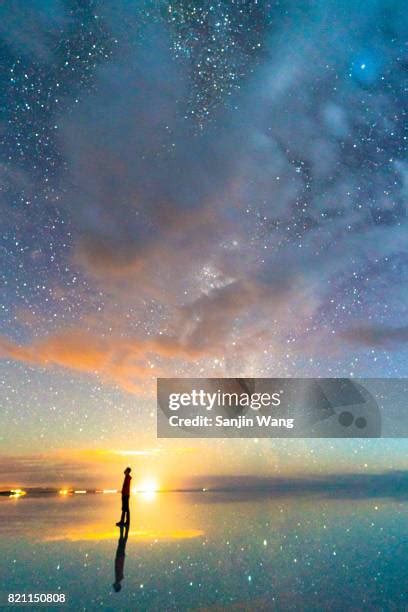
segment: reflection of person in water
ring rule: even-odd
[[[131,475],[130,477],[131,468],[127,467],[124,471],[125,476],[122,488],[122,512],[120,521],[115,524],[120,527],[130,522],[129,500],[130,494],[130,489]]]
[[[121,583],[124,577],[124,573],[125,551],[129,532],[130,522],[128,521],[125,526],[123,523],[120,527],[120,535],[119,539],[116,553],[115,558],[115,581],[113,584],[113,588],[115,592],[119,592],[122,586]]]

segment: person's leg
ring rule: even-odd
[[[129,496],[126,496],[125,500],[124,509],[125,510],[124,514],[124,518],[125,524],[128,524],[130,521],[129,499]]]
[[[122,496],[122,510],[121,521],[124,525],[125,522],[125,519],[128,508],[128,497],[126,496]]]
[[[122,509],[120,521],[115,525],[120,526],[124,524],[124,520],[126,511],[126,497],[124,496],[122,496]]]

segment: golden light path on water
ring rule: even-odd
[[[48,542],[63,541],[68,541],[72,542],[81,541],[96,541],[118,539],[118,529],[106,530],[106,524],[96,525],[92,523],[77,530],[68,531],[68,532],[45,537],[42,541]],[[130,530],[128,536],[131,539],[140,541],[151,542],[182,540],[196,538],[204,535],[203,530],[193,529],[177,529],[175,530]]]
[[[121,501],[120,491],[113,489],[102,489],[96,492],[65,487],[59,490],[58,494],[54,499],[64,520],[51,526],[45,520],[38,532],[38,540],[44,542],[68,542],[116,540],[119,536],[119,531],[115,524],[120,515]],[[145,543],[167,542],[193,539],[203,537],[206,529],[187,513],[183,496],[161,492],[157,481],[153,476],[140,478],[131,489],[131,517],[128,537],[130,541]],[[44,517],[43,512],[46,499],[34,497],[31,502],[37,508],[39,521]]]

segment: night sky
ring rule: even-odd
[[[17,0],[0,4],[1,151],[0,448],[4,458],[0,482],[59,480],[55,475],[41,475],[46,459],[52,456],[65,476],[77,461],[94,461],[111,456],[143,466],[165,480],[203,473],[275,473],[378,470],[407,467],[407,445],[403,440],[341,441],[193,441],[189,444],[156,439],[155,377],[160,376],[407,376],[408,350],[407,120],[408,13],[402,0],[241,2],[124,2]]]

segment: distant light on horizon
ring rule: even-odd
[[[22,497],[22,496],[26,495],[26,491],[23,490],[19,488],[15,489],[11,489],[9,497],[16,498]]]
[[[159,486],[156,480],[151,478],[143,480],[139,485],[134,486],[132,489],[132,495],[140,494],[142,498],[146,501],[151,501],[155,498],[157,493],[159,490]]]

